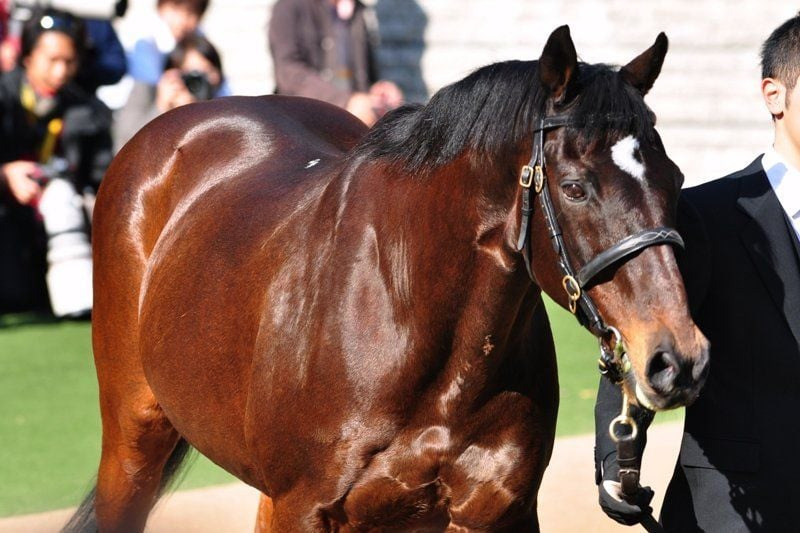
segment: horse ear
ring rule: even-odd
[[[563,25],[552,32],[547,41],[538,62],[539,75],[542,86],[548,90],[551,97],[557,102],[563,102],[567,89],[577,69],[577,56],[568,25]]]
[[[623,79],[639,90],[642,95],[645,95],[652,87],[661,70],[668,47],[668,39],[663,31],[657,37],[655,42],[652,46],[629,63],[621,68],[619,72]]]

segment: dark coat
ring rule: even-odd
[[[349,33],[352,56],[353,88],[348,91],[333,84],[333,71],[336,61],[333,33],[331,27],[332,16],[330,4],[325,0],[278,0],[273,8],[269,28],[269,44],[274,66],[277,94],[302,96],[319,99],[341,107],[345,106],[352,92],[366,92],[378,78],[373,57],[372,37],[363,4],[356,2],[354,14],[349,23]]]
[[[23,73],[20,69],[0,75],[0,163],[18,160],[36,160],[38,147],[45,135],[48,123],[54,118],[63,118],[63,128],[55,155],[67,159],[74,169],[73,179],[79,191],[87,187],[97,189],[111,158],[111,112],[100,100],[84,92],[76,83],[70,83],[60,90],[56,97],[57,103],[45,116],[39,117],[33,124],[28,120],[27,113],[20,102],[20,95]]]
[[[759,158],[739,173],[683,191],[679,227],[688,245],[681,265],[695,321],[710,341],[711,373],[697,401],[686,409],[685,429],[678,462],[665,496],[661,517],[665,530],[684,533],[698,530],[726,532],[747,531],[797,531],[800,499],[800,429],[797,414],[800,410],[800,243],[766,177]],[[597,459],[604,459],[607,469],[613,461],[613,447],[605,429],[620,404],[617,388],[603,385],[598,398]]]
[[[19,100],[23,73],[17,70],[1,75],[0,80],[0,164],[18,160],[36,160],[37,147],[41,144],[49,122],[56,117],[63,118],[63,132],[55,155],[68,159],[74,170],[71,175],[77,190],[96,189],[111,159],[111,139],[110,135],[111,115],[107,107],[74,84],[64,87],[57,95],[57,103],[48,114],[31,123]],[[19,205],[12,196],[4,180],[0,179],[0,313],[36,309],[46,309],[48,305],[44,280],[46,240],[40,216],[32,207]]]

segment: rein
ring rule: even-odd
[[[532,273],[529,242],[530,218],[534,211],[531,196],[531,188],[539,198],[549,237],[558,258],[558,265],[562,275],[562,285],[567,295],[570,309],[580,323],[599,339],[600,351],[599,367],[601,374],[620,387],[625,376],[631,369],[620,332],[604,321],[586,289],[593,279],[608,267],[650,246],[668,244],[684,247],[684,243],[679,233],[671,227],[658,227],[645,229],[625,237],[609,248],[599,253],[576,271],[570,261],[561,228],[558,222],[550,193],[545,181],[544,135],[547,131],[572,124],[566,114],[541,118],[534,132],[534,140],[530,162],[522,167],[519,180],[522,191],[521,222],[516,248],[522,254],[529,276],[535,281]],[[638,430],[636,422],[629,414],[630,403],[627,395],[623,389],[623,403],[620,415],[611,422],[609,432],[617,447],[620,466],[620,478],[623,494],[632,498],[639,489],[639,473],[640,459],[634,450]],[[613,348],[609,349],[603,339],[612,336]],[[619,430],[628,427],[627,431]]]

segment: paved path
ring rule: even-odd
[[[597,504],[597,492],[594,484],[592,456],[593,435],[558,439],[539,494],[540,523],[543,533],[579,533],[634,532],[638,529],[618,526],[603,515]],[[147,533],[249,533],[253,530],[258,499],[258,492],[242,483],[178,492],[168,496],[161,501],[152,515],[147,528]],[[682,423],[670,423],[653,426],[648,432],[648,442],[643,465],[643,482],[653,487],[656,492],[655,505],[657,515],[666,484],[673,469],[681,431]],[[73,511],[68,509],[45,513],[0,519],[0,533],[56,533]]]

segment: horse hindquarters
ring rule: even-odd
[[[145,266],[142,251],[142,235],[131,230],[134,207],[132,191],[137,185],[135,176],[154,175],[147,171],[148,164],[133,157],[111,166],[101,189],[94,217],[93,241],[94,273],[93,349],[99,385],[102,426],[102,450],[94,504],[99,531],[141,531],[163,484],[164,473],[170,473],[183,456],[187,446],[178,446],[179,436],[165,416],[146,381],[140,360],[138,337],[138,304],[141,281]]]

